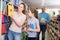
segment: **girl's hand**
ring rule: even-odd
[[[27,31],[25,26],[23,30],[24,31],[26,32]]]
[[[31,31],[31,28],[29,28],[28,27],[27,32]]]

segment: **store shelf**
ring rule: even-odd
[[[48,37],[52,40],[59,40],[60,36],[60,26],[58,25],[60,25],[58,21],[56,20],[51,20],[50,24],[48,24],[48,31],[47,29],[48,33],[52,34],[51,35],[49,35],[53,37]]]

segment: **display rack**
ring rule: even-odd
[[[48,24],[48,30],[47,30],[49,35],[48,35],[50,40],[60,40],[60,23],[56,20],[51,20],[50,24]]]

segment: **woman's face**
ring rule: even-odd
[[[18,9],[20,12],[24,10],[24,5],[22,4],[21,3],[18,7]]]

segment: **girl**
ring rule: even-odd
[[[26,19],[25,10],[26,12],[26,7],[24,3],[20,3],[22,4],[18,5],[18,12],[16,14],[15,12],[13,16],[11,16],[12,20],[12,23],[9,29],[8,36],[9,40],[22,40],[22,26],[24,23]]]
[[[37,18],[37,14],[36,16],[37,11],[35,10],[29,10],[28,16],[30,17],[27,19],[28,29],[27,28],[28,36],[28,40],[36,40],[37,36],[37,32],[41,31],[40,30],[39,24],[39,20]]]

